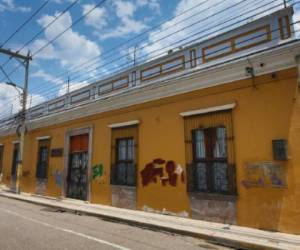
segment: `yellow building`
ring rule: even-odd
[[[292,21],[293,9],[286,8],[226,33],[184,48],[104,80],[95,83],[30,109],[27,115],[27,129],[21,186],[22,191],[56,197],[79,199],[95,203],[227,223],[269,230],[300,234],[300,121],[299,68],[300,43],[295,37]],[[13,189],[15,184],[19,141],[11,120],[2,121],[0,140],[0,165],[3,174],[2,182]]]

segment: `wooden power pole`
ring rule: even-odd
[[[27,55],[23,55],[18,52],[14,52],[6,49],[0,48],[0,53],[1,53],[16,59],[20,61],[24,67],[25,69],[24,86],[23,88],[14,83],[10,83],[10,85],[12,85],[17,88],[18,87],[22,88],[22,95],[21,104],[22,104],[20,116],[20,122],[18,128],[18,136],[20,137],[20,141],[19,160],[17,165],[16,182],[15,186],[16,190],[15,190],[18,195],[21,191],[21,185],[20,185],[22,174],[23,165],[24,153],[25,135],[26,131],[26,109],[28,93],[28,89],[29,67],[29,63],[32,58],[29,51]]]

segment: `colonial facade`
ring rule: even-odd
[[[291,233],[300,234],[300,100],[298,80],[299,70],[300,41],[296,39],[292,21],[293,9],[286,8],[233,30],[169,54],[83,88],[30,109],[27,115],[27,129],[21,186],[23,192],[55,197],[68,198],[119,207],[162,213]],[[2,182],[13,189],[15,184],[19,147],[14,117],[1,122],[0,149],[0,168],[2,172]]]

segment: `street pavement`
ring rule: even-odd
[[[160,231],[155,231],[138,227],[83,215],[66,212],[56,209],[32,204],[3,197],[0,197],[0,250],[27,250],[70,249],[74,250],[81,249],[87,250],[94,249],[146,250],[151,249],[205,250],[229,250],[229,248],[210,243],[200,239],[178,235]]]

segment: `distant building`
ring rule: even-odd
[[[25,155],[22,180],[22,191],[50,196],[78,199],[95,203],[176,215],[212,221],[230,223],[257,228],[300,234],[300,118],[299,69],[300,41],[296,39],[292,22],[293,8],[286,8],[233,30],[177,51],[104,80],[95,83],[30,109],[27,118],[27,132],[25,144]],[[13,189],[15,184],[16,168],[18,160],[18,139],[13,118],[2,122],[0,132],[0,162],[3,175],[2,182]]]

